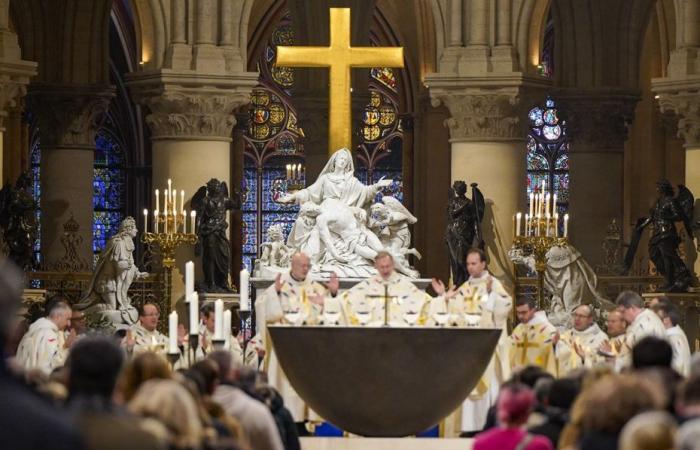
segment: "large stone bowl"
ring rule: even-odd
[[[377,437],[396,437],[412,435],[426,430],[455,410],[475,386],[488,364],[500,336],[501,329],[475,328],[399,328],[282,326],[268,327],[279,362],[293,387],[309,406],[326,420],[345,430],[359,435]]]

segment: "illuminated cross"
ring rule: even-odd
[[[351,149],[352,135],[351,104],[351,67],[369,68],[376,67],[404,67],[403,47],[352,47],[350,41],[350,8],[330,8],[330,45],[326,47],[302,46],[277,46],[276,65],[284,67],[330,67],[329,118],[329,155],[342,148]]]

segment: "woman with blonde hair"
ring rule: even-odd
[[[129,410],[140,417],[154,419],[165,427],[165,437],[171,449],[182,450],[196,450],[201,449],[205,434],[195,401],[190,393],[179,383],[173,380],[164,380],[155,379],[144,382],[128,404]]]
[[[147,381],[153,379],[172,379],[172,374],[169,363],[161,355],[151,352],[144,352],[133,358],[127,365],[124,370],[120,384],[120,391],[126,403],[135,395],[141,385]]]
[[[674,443],[675,436],[677,429],[676,421],[669,413],[662,411],[653,411],[640,414],[631,419],[624,427],[621,433],[619,444],[620,450],[671,450],[675,448]]]

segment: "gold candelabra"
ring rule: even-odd
[[[564,214],[563,219],[563,232],[561,237],[559,231],[560,220],[557,210],[557,195],[546,193],[546,185],[543,181],[539,192],[530,193],[530,205],[529,214],[525,214],[523,223],[523,215],[519,211],[514,217],[514,238],[513,247],[522,251],[524,256],[532,255],[535,261],[535,269],[537,273],[538,306],[541,310],[546,308],[544,296],[544,278],[547,266],[547,253],[555,246],[566,246],[568,242],[568,230],[569,214]]]
[[[305,188],[305,168],[300,164],[286,164],[286,174],[285,178],[279,178],[273,181],[272,192],[273,190],[273,200],[277,201],[282,194],[287,193],[293,193]]]
[[[198,239],[196,232],[196,211],[190,211],[190,227],[187,226],[187,212],[184,208],[185,190],[180,191],[180,203],[178,209],[177,190],[172,189],[172,182],[168,178],[168,188],[163,190],[163,203],[164,209],[160,211],[160,193],[158,189],[155,190],[156,208],[153,212],[152,231],[149,231],[149,210],[144,208],[144,231],[142,235],[142,241],[150,246],[155,245],[159,248],[164,272],[164,285],[166,304],[169,308],[171,303],[172,285],[172,270],[175,264],[175,253],[178,247],[185,245],[195,245]]]

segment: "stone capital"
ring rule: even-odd
[[[16,106],[17,100],[25,95],[31,77],[35,76],[37,72],[37,63],[33,62],[20,60],[14,61],[0,60],[0,131],[4,131],[4,120],[7,114],[8,110]]]
[[[250,102],[250,92],[258,81],[258,74],[249,72],[232,75],[200,75],[190,72],[186,73],[169,71],[164,69],[157,72],[143,73],[136,73],[129,76],[128,81],[132,94],[136,102],[148,108],[150,112],[146,118],[146,123],[150,126],[153,140],[165,139],[188,140],[217,140],[230,141],[233,127],[236,122],[234,113],[235,109]]]
[[[597,151],[605,150],[623,152],[628,133],[628,126],[632,123],[636,104],[640,98],[637,92],[604,89],[600,90],[571,93],[564,91],[554,94],[563,116],[566,120],[569,136],[573,144],[572,151],[583,150],[593,148]]]
[[[115,95],[113,86],[101,85],[69,85],[33,83],[29,88],[27,99],[28,108],[37,116],[42,147],[53,148],[83,148],[93,150],[99,121],[108,108],[111,100]]]
[[[661,79],[657,80],[653,80],[653,90],[656,94],[659,107],[662,113],[667,114],[672,114],[677,120],[677,136],[684,140],[686,147],[700,147],[700,77],[694,80],[674,81]]]

